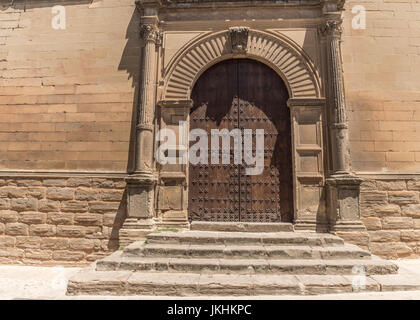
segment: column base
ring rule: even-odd
[[[370,238],[365,226],[360,219],[360,207],[359,200],[361,179],[351,174],[345,173],[347,174],[336,174],[327,179],[329,206],[329,210],[330,232],[344,239],[344,241],[357,245],[368,250],[370,245]]]
[[[150,219],[127,218],[119,232],[120,246],[126,246],[136,241],[142,241],[146,240],[146,235],[154,231],[156,227],[154,220]]]
[[[328,222],[322,222],[315,220],[310,219],[306,220],[302,219],[299,219],[294,221],[294,230],[296,231],[309,232],[316,232],[325,233],[329,231],[329,227]]]
[[[127,188],[127,217],[120,231],[120,245],[124,246],[135,241],[145,240],[148,233],[152,232],[156,228],[154,218],[154,201],[156,179],[153,173],[137,173],[126,178]]]
[[[190,225],[188,219],[188,215],[186,211],[174,211],[170,210],[172,211],[167,211],[163,213],[162,212],[161,220],[156,224],[161,228],[168,228],[185,229],[189,229]]]

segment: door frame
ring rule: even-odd
[[[238,58],[245,58],[259,61],[270,67],[281,77],[289,92],[289,98],[287,105],[290,109],[291,120],[294,224],[296,229],[315,230],[326,230],[328,226],[326,207],[324,168],[325,159],[324,154],[325,145],[324,140],[323,127],[325,108],[325,98],[322,97],[318,71],[305,53],[294,44],[291,40],[284,36],[246,28],[231,28],[223,31],[208,34],[194,41],[181,51],[172,62],[165,77],[165,85],[161,94],[163,99],[159,102],[161,118],[159,128],[176,126],[176,121],[182,119],[189,124],[189,109],[192,105],[190,98],[191,91],[199,77],[212,66],[221,61]],[[164,203],[169,191],[166,187],[170,170],[158,165],[158,170],[165,175],[158,187],[157,207],[158,213],[163,219],[166,211],[183,211],[187,217],[188,199],[188,168],[182,168],[184,175],[182,189],[178,193],[183,195],[183,199],[175,209]],[[202,57],[201,66],[192,72],[187,70],[187,66],[196,66],[198,57]],[[247,47],[246,51],[238,52],[237,48],[241,43]],[[264,44],[259,47],[255,47],[255,43]],[[183,75],[183,83],[178,79]],[[217,47],[218,42],[224,46]],[[271,56],[266,54],[272,52]]]

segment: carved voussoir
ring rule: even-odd
[[[232,49],[232,53],[239,54],[243,54],[247,52],[249,30],[249,29],[250,28],[244,27],[233,27],[229,29],[229,31]]]

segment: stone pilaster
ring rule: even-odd
[[[140,33],[142,42],[142,49],[139,91],[140,98],[137,110],[136,125],[135,164],[134,170],[127,179],[128,207],[126,220],[120,233],[120,237],[123,243],[127,243],[136,240],[144,238],[147,233],[154,228],[155,222],[155,191],[157,179],[154,156],[154,126],[156,99],[157,81],[157,47],[160,43],[161,34],[157,24],[159,23],[158,12],[160,2],[156,0],[146,0],[136,2],[143,15],[141,17]]]
[[[326,38],[326,45],[328,76],[328,93],[329,97],[328,101],[330,114],[330,129],[333,157],[333,170],[334,174],[350,174],[348,143],[348,130],[346,110],[345,99],[343,73],[342,66],[340,45],[342,29],[342,20],[327,20],[325,24],[320,27],[321,34]]]
[[[348,140],[348,127],[346,109],[341,51],[341,43],[342,27],[341,12],[332,12],[325,14],[326,22],[318,28],[325,41],[327,57],[328,83],[327,91],[329,111],[332,160],[332,174],[326,181],[328,188],[328,201],[330,230],[335,233],[341,236],[346,240],[366,247],[369,241],[365,227],[360,220],[360,201],[359,199],[361,179],[355,176],[351,173]],[[340,10],[343,8],[339,6],[333,10]]]

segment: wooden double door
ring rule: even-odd
[[[246,59],[233,59],[216,64],[201,75],[194,88],[192,94],[194,105],[190,113],[190,129],[204,129],[208,134],[208,163],[189,164],[189,198],[188,211],[190,220],[213,221],[278,222],[291,222],[293,217],[293,193],[290,112],[286,104],[288,97],[287,89],[281,78],[269,67],[257,61]],[[261,174],[248,175],[245,168],[254,166],[243,162],[239,164],[234,164],[234,143],[231,137],[230,164],[211,164],[211,129],[228,130],[238,129],[242,132],[246,129],[252,129],[253,150],[256,145],[256,129],[264,129],[264,162]],[[197,142],[192,141],[190,146]]]

